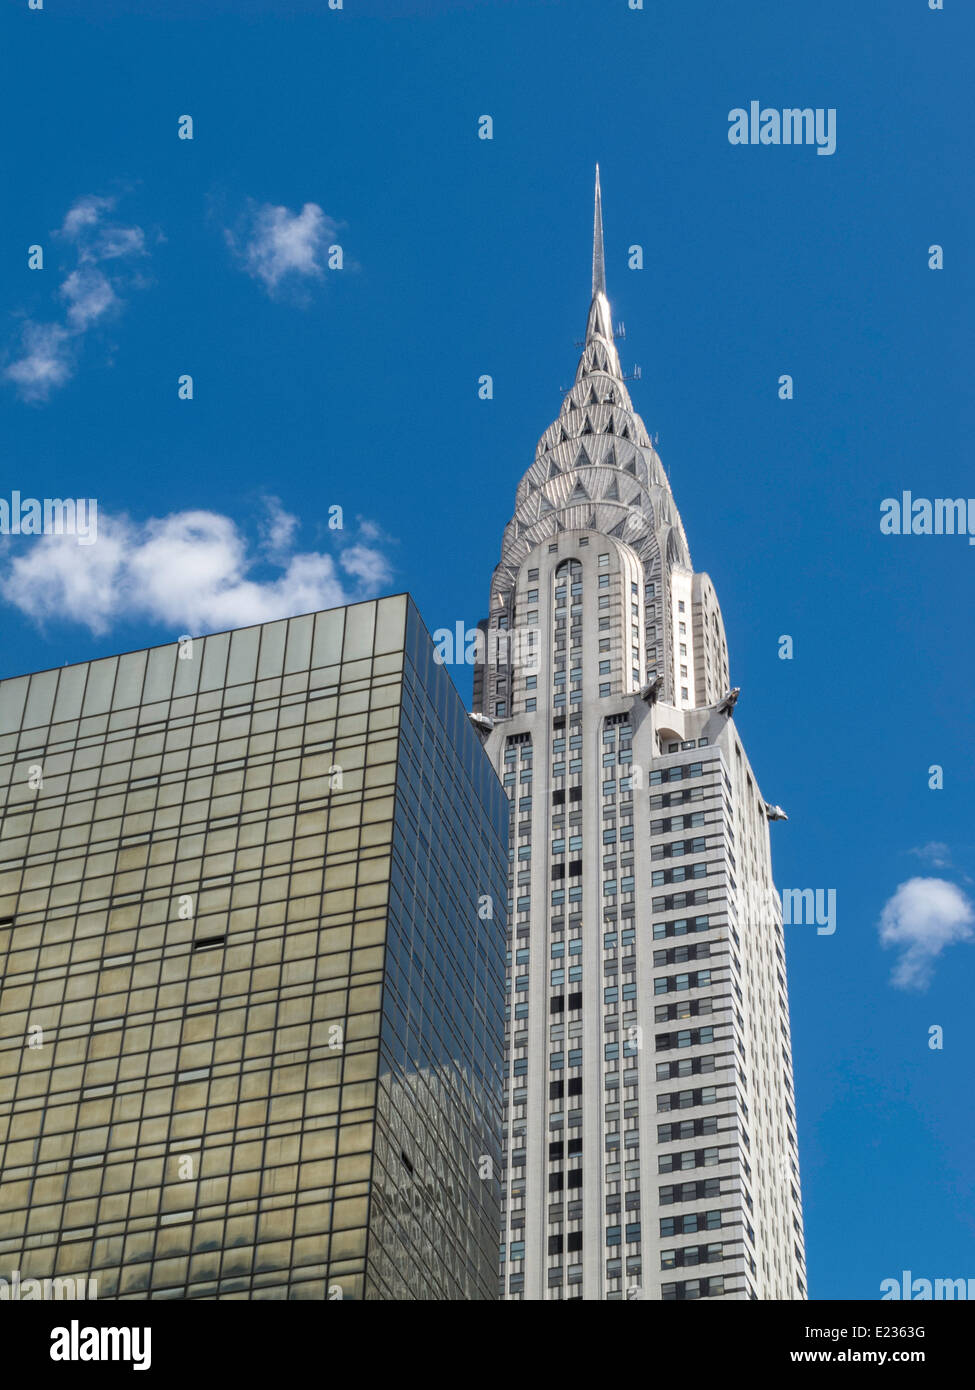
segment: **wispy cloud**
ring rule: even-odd
[[[18,353],[3,371],[24,401],[39,402],[48,399],[54,390],[66,383],[74,373],[80,344],[86,334],[110,313],[117,312],[123,302],[117,290],[134,282],[114,264],[111,276],[100,268],[101,263],[115,263],[146,255],[144,229],[107,220],[115,207],[116,199],[87,195],[72,204],[56,236],[73,246],[78,265],[64,276],[57,292],[66,305],[63,319],[46,323],[27,318],[22,325]]]
[[[250,202],[236,227],[225,231],[228,243],[244,270],[262,283],[272,297],[279,289],[321,279],[325,271],[328,250],[338,226],[317,203],[305,203],[300,212],[291,212],[287,207]]]
[[[271,575],[260,546],[253,545],[232,518],[208,510],[187,510],[139,523],[123,516],[99,516],[97,542],[79,547],[73,537],[46,535],[30,542],[30,549],[0,567],[0,596],[40,625],[56,620],[74,622],[100,635],[124,620],[147,619],[179,632],[201,633],[261,622],[342,604],[373,595],[388,583],[392,571],[383,553],[356,540],[334,553],[300,552],[293,547],[298,521],[277,504],[271,519],[276,538]]]
[[[929,842],[921,846],[914,847],[909,850],[910,854],[927,862],[936,868],[951,868],[951,854],[949,846],[941,842]]]
[[[69,379],[73,369],[73,358],[71,335],[67,328],[57,323],[42,324],[26,321],[22,328],[20,349],[21,355],[5,369],[5,375],[15,386],[24,400],[45,400],[50,393]]]
[[[883,946],[897,948],[900,953],[890,981],[899,988],[925,989],[932,979],[934,962],[946,948],[956,943],[970,941],[975,937],[972,927],[975,917],[971,903],[956,885],[944,879],[918,877],[901,884],[882,910],[879,927],[880,938]]]
[[[266,515],[260,527],[263,551],[273,562],[286,555],[290,548],[299,526],[298,518],[284,509],[279,498],[271,496],[264,499]]]

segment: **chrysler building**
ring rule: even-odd
[[[806,1281],[783,931],[770,860],[769,822],[785,816],[763,798],[739,736],[723,620],[712,580],[694,567],[669,481],[628,391],[616,348],[605,280],[600,185],[596,169],[591,304],[576,378],[520,483],[491,584],[485,663],[475,669],[474,719],[510,799],[509,954],[501,1294],[508,1299],[803,1299]]]

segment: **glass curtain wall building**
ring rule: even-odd
[[[0,682],[0,780],[0,1264],[27,1279],[70,1276],[96,1281],[98,1298],[496,1298],[503,1040],[507,800],[410,598],[400,595]]]

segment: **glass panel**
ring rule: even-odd
[[[203,638],[204,652],[200,687],[200,691],[213,691],[221,688],[225,683],[225,675],[230,643],[230,633],[222,633]]]
[[[33,728],[50,723],[59,671],[55,670],[33,675],[30,679],[30,688],[23,720],[23,728]]]
[[[249,683],[255,679],[257,668],[258,653],[262,629],[258,626],[233,631],[227,674],[227,686]]]
[[[143,703],[168,700],[172,691],[175,664],[177,657],[177,647],[172,645],[152,649],[149,653],[145,685],[142,699]]]
[[[346,622],[343,649],[343,661],[350,661],[371,656],[375,622],[376,602],[351,605],[346,611]]]
[[[58,722],[76,719],[80,716],[82,700],[88,668],[87,664],[65,667],[61,669],[52,722]]]
[[[343,633],[346,609],[338,608],[318,613],[315,619],[315,629],[312,662],[314,668],[337,664],[341,657]]]
[[[0,734],[11,732],[19,728],[28,691],[30,676],[23,676],[3,681],[0,685]]]
[[[147,651],[124,654],[119,661],[112,708],[116,710],[132,708],[140,703],[143,680],[147,657]]]
[[[308,670],[310,663],[311,647],[314,622],[314,614],[291,619],[288,625],[287,652],[285,667],[285,673]]]
[[[261,629],[260,659],[258,673],[259,680],[282,676],[285,643],[287,628],[287,620],[264,625]]]
[[[380,599],[377,605],[375,647],[376,653],[387,653],[402,649],[404,642],[405,618],[407,601],[406,594]]]

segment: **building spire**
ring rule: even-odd
[[[592,272],[592,298],[587,323],[585,342],[587,349],[597,337],[602,339],[607,349],[612,374],[622,377],[614,345],[609,304],[606,293],[601,193],[599,167],[597,163],[595,177]],[[585,355],[580,366],[580,373],[592,367]]]
[[[593,299],[599,293],[606,294],[601,197],[599,166],[597,162],[595,175],[594,219],[592,273],[592,295]]]

